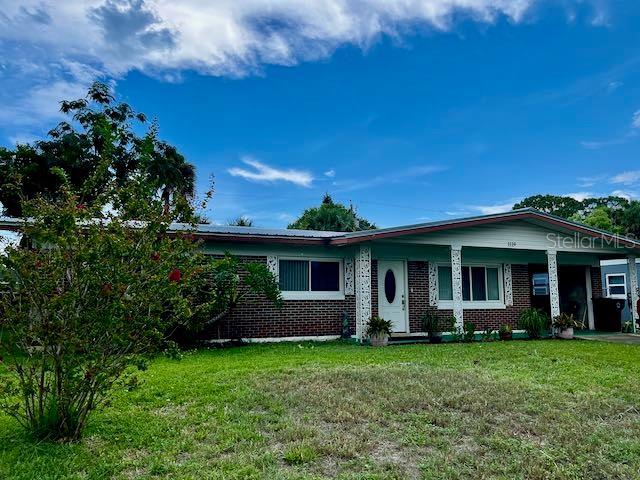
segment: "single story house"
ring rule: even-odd
[[[208,225],[201,225],[197,231],[206,253],[217,256],[229,252],[245,261],[264,262],[278,279],[285,307],[276,310],[265,298],[247,297],[210,335],[219,340],[243,338],[251,341],[333,339],[341,335],[345,318],[353,338],[364,339],[367,320],[374,315],[393,321],[393,337],[423,336],[421,316],[428,311],[444,319],[454,317],[459,328],[468,320],[475,324],[476,330],[497,329],[504,323],[516,328],[520,311],[532,307],[542,308],[553,317],[563,312],[572,313],[590,329],[596,328],[592,298],[601,296],[603,291],[600,261],[622,258],[631,272],[627,286],[635,305],[637,298],[636,256],[640,256],[639,242],[531,209],[522,209],[503,213],[357,232],[333,232]]]
[[[624,308],[621,315],[622,322],[632,321],[632,311],[629,304],[631,301],[631,284],[629,274],[628,261],[619,259],[612,260],[602,260],[601,265],[603,292],[603,296],[610,298],[624,300]],[[640,263],[640,258],[637,258],[636,264]],[[638,269],[636,266],[636,276],[638,276]],[[640,279],[636,277],[636,284]],[[635,310],[635,303],[631,307]]]

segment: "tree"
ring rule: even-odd
[[[614,231],[613,223],[610,217],[609,210],[607,207],[601,206],[592,210],[587,216],[582,219],[582,223],[595,228],[608,231]]]
[[[202,253],[192,231],[197,219],[186,197],[192,189],[192,176],[175,149],[156,141],[154,128],[142,139],[126,131],[132,112],[119,104],[115,113],[109,103],[98,112],[87,108],[84,101],[63,102],[63,110],[80,112],[73,117],[87,128],[81,135],[62,125],[64,141],[55,143],[59,157],[74,160],[47,165],[43,147],[17,147],[30,154],[7,156],[1,168],[15,176],[0,187],[10,211],[22,215],[24,241],[0,254],[0,350],[11,376],[0,384],[0,408],[14,417],[37,438],[70,441],[79,439],[92,411],[101,405],[114,387],[135,385],[131,370],[144,367],[144,358],[169,346],[168,339],[177,328],[198,328],[222,320],[248,293],[264,295],[279,307],[282,303],[276,280],[264,264],[242,263],[230,255],[214,261]],[[83,158],[76,151],[76,140],[92,144],[82,150],[91,154],[87,169],[76,177],[69,165]],[[190,222],[183,233],[169,229],[177,220]],[[49,181],[39,183],[35,171],[48,176]],[[92,92],[100,104],[101,88]],[[162,168],[150,167],[157,161],[164,162]]]
[[[352,206],[348,208],[342,204],[334,202],[328,193],[324,195],[321,206],[306,209],[299,218],[288,226],[289,229],[297,229],[348,232],[374,229],[377,227],[365,219],[358,216]]]
[[[582,206],[581,202],[571,197],[551,195],[535,195],[526,198],[513,206],[513,209],[517,209],[529,207],[534,208],[542,212],[559,216],[564,218],[568,218],[580,212]]]
[[[631,201],[629,205],[624,211],[622,215],[622,223],[627,234],[637,239],[640,239],[640,201]]]
[[[7,215],[19,218],[22,214],[21,201],[40,197],[53,200],[59,199],[62,183],[68,182],[72,190],[77,191],[79,203],[90,203],[108,189],[111,181],[122,183],[135,176],[143,176],[154,187],[149,194],[153,198],[162,197],[166,209],[175,208],[179,213],[178,220],[186,220],[191,214],[195,180],[194,169],[174,147],[158,139],[155,122],[142,136],[135,132],[146,123],[146,115],[136,112],[126,103],[116,102],[107,85],[97,82],[91,86],[85,98],[61,102],[61,111],[71,117],[71,122],[61,122],[48,133],[48,139],[18,146],[13,150],[0,147],[0,200]]]
[[[253,226],[253,220],[245,216],[239,216],[236,218],[228,221],[226,225],[233,226],[238,226],[249,227]]]

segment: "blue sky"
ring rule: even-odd
[[[58,9],[46,2],[0,2],[0,145],[38,138],[59,120],[56,100],[78,97],[95,77],[111,81],[118,96],[159,121],[161,136],[178,147],[197,166],[200,191],[204,191],[212,174],[217,190],[207,215],[216,223],[244,214],[261,227],[285,226],[305,208],[317,204],[325,190],[344,203],[353,202],[361,214],[382,227],[505,210],[525,196],[538,193],[569,194],[574,196],[620,194],[636,199],[640,193],[640,5],[637,1],[429,0],[348,1],[344,0],[213,2],[205,8],[190,0],[178,3],[159,0],[72,2]]]

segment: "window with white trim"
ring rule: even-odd
[[[606,292],[608,297],[613,298],[627,298],[626,278],[626,274],[606,274]]]
[[[504,299],[502,281],[503,275],[501,265],[470,265],[462,265],[462,287],[463,305],[469,308],[499,308],[504,307]],[[438,265],[438,282],[439,304],[440,308],[451,308],[453,299],[452,278],[452,270],[450,265]]]
[[[329,299],[340,298],[344,297],[343,282],[343,273],[342,260],[336,259],[279,259],[279,286],[284,299],[304,299],[311,298],[320,299],[325,298]]]

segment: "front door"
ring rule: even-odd
[[[384,319],[392,321],[393,327],[393,332],[399,333],[401,332],[408,333],[407,325],[405,281],[405,262],[396,260],[391,261],[387,260],[382,260],[378,262],[378,292],[379,316]]]

